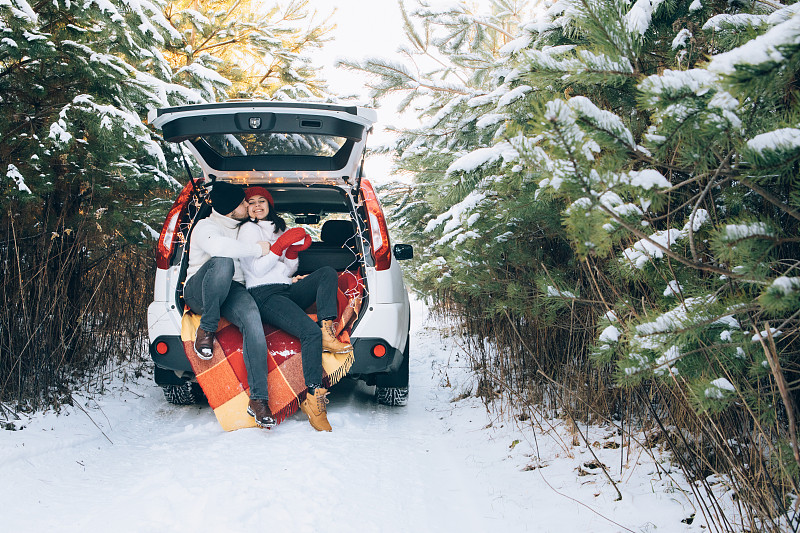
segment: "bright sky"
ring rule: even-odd
[[[334,3],[329,0],[312,0],[310,4],[317,8],[319,17],[328,16],[335,5],[336,11],[330,20],[338,27],[333,31],[334,40],[330,41],[314,57],[317,63],[324,65],[323,72],[333,93],[344,96],[357,94],[362,97],[360,103],[367,103],[366,76],[356,72],[334,68],[335,61],[342,58],[359,59],[378,56],[392,58],[404,39],[401,16],[396,0],[338,0]],[[383,128],[388,125],[399,125],[402,119],[395,113],[395,104],[387,99],[378,110],[378,122],[368,144],[375,147],[391,141],[391,137],[385,133]],[[367,175],[375,184],[388,181],[391,162],[387,157],[373,156],[368,159],[366,166]],[[410,118],[405,116],[402,122],[407,122]]]
[[[376,56],[391,58],[396,55],[397,49],[404,40],[401,18],[397,0],[337,0],[335,3],[336,11],[329,20],[337,26],[333,33],[333,39],[313,58],[324,65],[324,75],[334,93],[344,96],[355,94],[361,94],[366,102],[365,78],[357,73],[332,67],[336,60],[345,58],[358,59]],[[331,13],[332,8],[330,0],[312,0],[310,4],[318,6],[318,16],[324,17]]]

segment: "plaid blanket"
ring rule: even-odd
[[[196,356],[193,346],[201,316],[187,310],[183,315],[181,335],[186,355],[205,394],[218,420],[225,431],[229,431],[249,427],[255,427],[255,420],[246,413],[249,397],[249,389],[242,348],[243,340],[238,328],[223,318],[220,322],[215,337],[212,359],[205,361]],[[297,411],[307,392],[303,376],[300,343],[297,338],[266,324],[264,328],[268,350],[268,374],[269,406],[278,424]],[[323,384],[329,388],[345,376],[353,364],[354,356],[352,352],[342,354],[323,353],[322,362],[324,371]],[[338,338],[344,342],[350,341],[346,330]],[[315,315],[310,315],[312,319],[316,319]]]

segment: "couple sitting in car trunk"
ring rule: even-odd
[[[187,275],[184,287],[184,300],[191,310],[202,315],[194,346],[197,356],[208,361],[213,355],[213,338],[221,315],[238,327],[243,337],[243,353],[250,391],[250,399],[247,411],[259,427],[272,428],[276,422],[268,404],[267,372],[267,347],[262,321],[299,338],[301,345],[302,365],[307,394],[300,407],[316,431],[332,431],[326,415],[327,391],[323,386],[322,350],[341,353],[352,350],[351,346],[337,340],[332,323],[337,316],[337,273],[332,267],[323,267],[306,276],[294,276],[298,266],[298,253],[310,246],[311,239],[301,227],[287,229],[285,221],[274,211],[274,203],[269,192],[262,187],[244,188],[224,182],[216,182],[210,194],[212,210],[210,215],[196,224],[191,237]],[[318,321],[314,322],[304,311],[316,301]]]

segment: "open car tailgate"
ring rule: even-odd
[[[366,144],[366,138],[377,117],[374,110],[363,107],[291,102],[237,101],[164,108],[151,111],[149,119],[152,124],[161,129],[167,141],[184,143],[196,158],[205,175],[236,182],[257,183],[321,183],[336,184],[347,183],[357,172]]]

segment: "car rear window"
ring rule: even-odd
[[[304,156],[333,157],[346,144],[347,138],[325,135],[289,133],[229,133],[208,135],[201,137],[214,152],[225,158],[255,156],[288,156],[295,155]]]
[[[290,213],[282,213],[281,215],[287,223],[287,227],[302,227],[311,236],[313,241],[322,241],[321,232],[323,225],[330,220],[344,220],[352,223],[351,215],[344,213],[333,213],[325,214],[320,217],[318,222],[310,223],[304,220],[305,215],[297,215]]]

